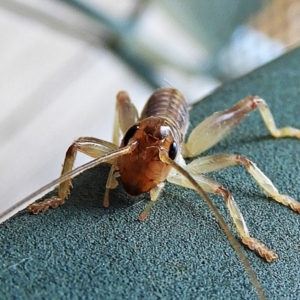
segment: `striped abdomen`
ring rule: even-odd
[[[180,140],[180,144],[183,140],[183,137],[186,131],[189,122],[189,118],[186,100],[181,92],[175,89],[166,87],[157,90],[152,94],[145,106],[143,110],[141,115],[140,120],[150,117],[159,117],[167,120],[171,125],[178,133]]]

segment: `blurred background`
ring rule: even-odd
[[[65,152],[74,139],[81,136],[92,136],[111,141],[111,137],[116,93],[121,90],[126,90],[140,111],[154,89],[166,85],[175,87],[185,94],[189,103],[193,103],[223,83],[238,77],[298,46],[300,41],[300,0],[256,0],[248,1],[226,0],[188,0],[184,1],[168,0],[81,0],[28,0],[24,1],[0,0],[0,104],[0,212],[4,211],[38,188],[59,176]],[[82,155],[78,155],[76,167],[89,159]]]

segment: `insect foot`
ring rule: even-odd
[[[61,205],[66,201],[56,196],[54,196],[41,202],[34,203],[30,205],[27,207],[28,211],[34,214],[39,214],[37,213],[43,212],[50,208],[56,208]]]
[[[274,261],[278,259],[278,255],[274,252],[268,248],[262,243],[256,239],[251,237],[242,237],[242,243],[246,245],[249,249],[256,251],[260,257],[264,258],[269,263]]]
[[[279,194],[274,196],[274,199],[279,202],[286,206],[290,207],[291,209],[299,214],[300,214],[300,203],[291,197],[287,195],[281,194]]]

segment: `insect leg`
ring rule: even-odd
[[[255,238],[251,237],[245,221],[242,214],[239,209],[238,206],[230,192],[224,188],[221,184],[216,181],[201,174],[194,174],[188,171],[197,182],[206,192],[221,195],[224,199],[232,219],[236,227],[238,233],[241,238],[242,243],[246,245],[249,249],[255,251],[263,258],[268,262],[272,262],[278,258],[277,254],[268,248],[261,242]],[[185,177],[178,173],[172,173],[170,177],[166,178],[170,182],[182,186],[190,188],[195,189],[195,188]]]
[[[113,135],[113,143],[118,146],[120,143],[121,134],[124,135],[130,126],[136,123],[138,119],[138,113],[136,108],[130,99],[128,94],[124,91],[120,91],[117,95],[116,108],[114,120]],[[115,188],[118,184],[115,178],[119,176],[119,174],[116,170],[114,164],[111,169],[107,180],[105,193],[103,201],[103,206],[108,208],[109,204],[109,190]]]
[[[61,174],[61,176],[68,173],[73,169],[73,165],[76,157],[77,152],[79,151],[93,158],[97,158],[103,155],[111,152],[118,149],[117,146],[109,142],[94,138],[90,137],[81,137],[74,142],[67,150]],[[71,178],[70,178],[59,184],[58,195],[40,202],[34,203],[28,206],[29,211],[35,214],[45,211],[49,208],[55,208],[63,204],[69,193],[71,185]],[[111,160],[110,163],[114,163]]]
[[[138,119],[138,113],[136,108],[132,102],[131,101],[128,94],[124,91],[120,91],[117,95],[116,109],[114,121],[113,138],[113,143],[117,145],[119,145],[121,136],[120,133],[125,134],[129,127],[136,123]]]
[[[108,180],[107,178],[105,193],[103,201],[103,205],[104,207],[108,207],[109,205],[109,193],[110,189],[113,189],[117,187],[118,183],[119,182],[115,179],[120,176],[119,172],[117,170],[115,165],[112,165],[109,173]]]
[[[193,174],[206,173],[218,170],[237,165],[243,165],[257,183],[263,190],[266,194],[276,201],[286,206],[289,206],[291,209],[300,214],[300,203],[294,199],[287,195],[280,194],[269,178],[258,168],[254,162],[243,156],[232,154],[219,154],[205,157],[201,157],[191,162],[186,168]]]
[[[244,266],[261,300],[262,299],[266,299],[264,292],[261,285],[256,276],[249,262],[241,249],[241,248],[235,237],[234,237],[227,224],[212,201],[207,195],[205,191],[201,186],[197,180],[185,169],[185,164],[181,160],[181,155],[176,162],[169,158],[168,154],[164,151],[160,151],[160,159],[164,162],[172,166],[174,170],[169,175],[169,177],[181,177],[184,182],[189,182],[188,186],[196,190],[202,197],[215,216],[225,233],[240,259]],[[174,176],[177,174],[179,176]]]
[[[149,202],[144,210],[140,215],[138,219],[141,221],[143,221],[146,219],[150,212],[153,206],[156,202],[165,184],[164,183],[160,183],[155,187],[150,190],[150,202]]]
[[[209,117],[199,124],[191,133],[186,144],[183,145],[183,151],[184,157],[193,157],[205,151],[217,143],[236,127],[247,115],[257,108],[258,109],[267,128],[273,137],[277,138],[288,137],[294,137],[300,139],[300,130],[292,127],[277,128],[273,116],[266,103],[263,99],[257,96],[250,96],[240,101],[230,108],[226,110],[218,112]]]

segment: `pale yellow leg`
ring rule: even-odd
[[[120,91],[117,95],[116,108],[114,119],[113,134],[113,143],[119,146],[121,138],[131,126],[137,122],[138,118],[138,113],[136,108],[130,99],[128,94],[124,91]],[[103,206],[108,208],[109,204],[109,193],[110,189],[114,189],[118,184],[116,179],[119,175],[116,166],[112,165],[107,181],[106,186],[105,193],[103,201]]]
[[[257,167],[255,163],[243,156],[232,154],[219,154],[205,157],[201,157],[192,161],[187,167],[187,170],[193,174],[198,174],[211,172],[215,171],[240,164],[243,165],[250,174],[267,195],[276,201],[281,203],[284,205],[289,207],[296,212],[300,214],[300,203],[294,199],[289,196],[284,194],[280,194],[269,178]]]
[[[262,99],[256,96],[255,99],[257,106],[266,126],[273,137],[278,138],[289,137],[293,137],[299,139],[300,139],[300,130],[296,128],[290,127],[277,128],[275,121],[271,112],[266,102]]]
[[[118,182],[116,179],[118,176],[119,178],[119,173],[116,171],[117,169],[115,165],[112,165],[110,171],[107,181],[106,186],[105,193],[103,201],[103,205],[104,207],[108,207],[109,205],[109,193],[110,189],[113,189],[117,187],[118,186]]]
[[[79,151],[88,155],[93,158],[98,158],[119,148],[115,145],[106,141],[90,137],[81,137],[74,142],[67,150],[61,174],[62,175],[66,174],[72,170],[76,156],[77,152]],[[34,214],[45,211],[50,208],[55,208],[63,204],[68,195],[70,191],[71,183],[71,178],[61,183],[60,182],[58,190],[58,195],[46,200],[39,202],[34,203],[28,206],[28,210]],[[113,161],[106,161],[109,163],[113,163]]]
[[[253,111],[254,111],[257,107],[267,128],[273,137],[277,138],[288,137],[292,137],[300,139],[300,130],[292,127],[277,128],[272,114],[264,100],[257,96],[250,96],[240,101],[230,108],[226,110],[214,113],[214,114],[203,121],[195,128],[194,128],[189,136],[187,143],[182,146],[184,157],[193,157],[201,153],[210,148],[221,140],[230,132]]]
[[[220,184],[216,181],[205,176],[201,174],[193,174],[189,172],[192,176],[204,190],[204,191],[220,195],[224,198],[225,202],[238,233],[241,238],[242,243],[244,243],[251,250],[255,251],[263,258],[268,262],[272,262],[278,258],[277,254],[264,245],[264,244],[255,238],[251,237],[245,221],[242,214],[239,209],[231,193],[227,190]],[[169,182],[182,186],[194,189],[194,186],[183,176],[179,173],[173,172],[170,177],[167,178]]]
[[[124,135],[128,129],[129,128],[138,121],[138,113],[136,108],[132,102],[131,101],[128,94],[124,91],[120,91],[117,95],[116,109],[114,121],[113,138],[113,143],[119,146],[120,142],[121,134]]]
[[[164,183],[161,183],[157,185],[157,186],[150,190],[150,201],[147,205],[143,212],[141,213],[138,219],[141,221],[143,221],[146,219],[150,212],[153,206],[156,202],[164,186]]]

